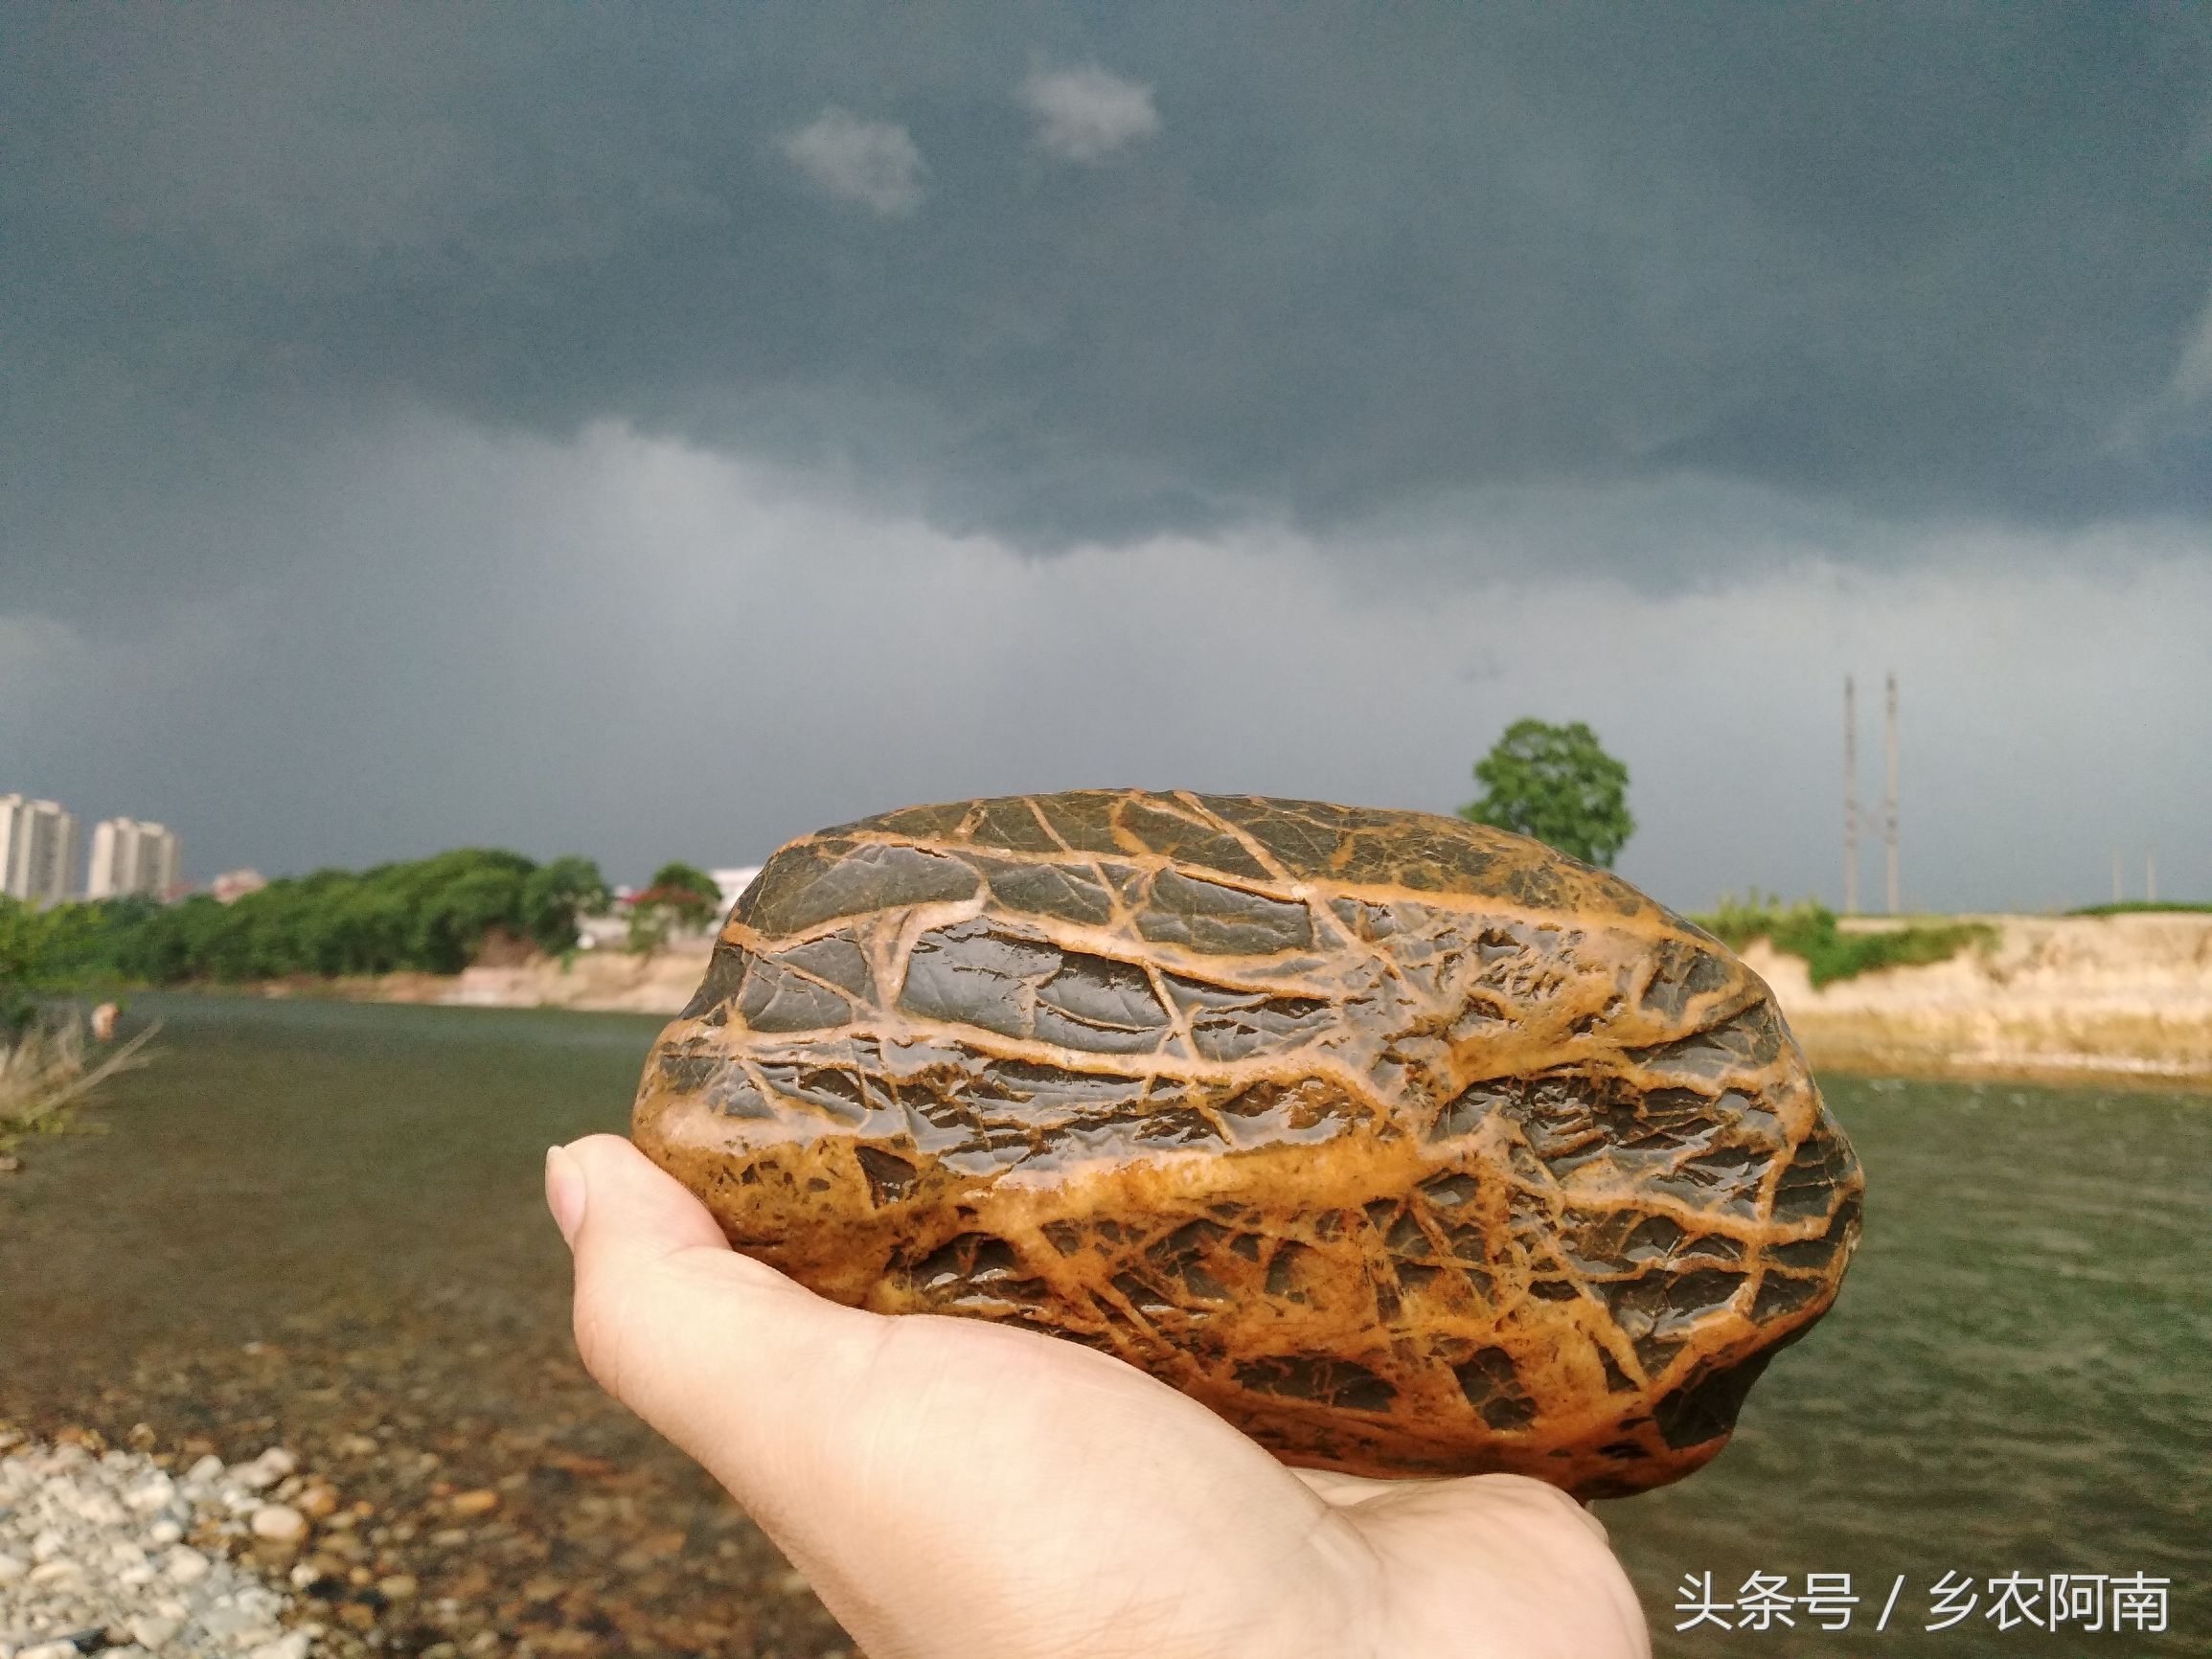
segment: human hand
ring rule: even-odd
[[[575,1255],[575,1332],[585,1366],[608,1391],[709,1470],[769,1534],[871,1659],[1626,1659],[1650,1653],[1641,1609],[1596,1520],[1562,1492],[1521,1476],[1385,1482],[1289,1468],[1200,1405],[1121,1361],[1073,1343],[965,1318],[877,1315],[834,1305],[728,1247],[715,1220],[688,1191],[620,1137],[599,1134],[548,1153],[547,1199]]]

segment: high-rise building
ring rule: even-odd
[[[157,823],[117,818],[101,822],[93,830],[86,896],[95,899],[141,894],[165,900],[180,883],[181,849],[177,836]]]
[[[0,893],[34,904],[54,903],[76,895],[79,876],[78,819],[56,802],[11,794],[0,797]]]

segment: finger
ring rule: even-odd
[[[619,1136],[600,1135],[576,1142],[549,1158],[549,1191],[571,1171],[584,1193],[570,1240],[575,1265],[574,1330],[584,1366],[608,1392],[709,1468],[745,1501],[781,1462],[795,1377],[809,1378],[809,1389],[836,1389],[865,1366],[878,1337],[879,1319],[825,1302],[764,1264],[732,1252],[709,1212],[695,1195]]]
[[[1383,1562],[1406,1607],[1428,1610],[1435,1623],[1409,1626],[1425,1640],[1448,1641],[1455,1622],[1478,1619],[1500,1640],[1498,1650],[1530,1655],[1649,1655],[1649,1637],[1634,1590],[1608,1546],[1603,1523],[1567,1493],[1528,1476],[1492,1474],[1443,1480],[1371,1483],[1377,1489],[1339,1510]]]
[[[1289,1472],[1314,1493],[1333,1507],[1350,1508],[1380,1496],[1402,1493],[1413,1487],[1437,1484],[1430,1481],[1416,1479],[1386,1480],[1356,1476],[1333,1470],[1294,1467]]]
[[[1481,1492],[1486,1502],[1513,1491],[1544,1515],[1547,1525],[1555,1514],[1573,1519],[1602,1544],[1610,1536],[1600,1519],[1585,1506],[1548,1484],[1524,1475],[1499,1474],[1451,1478],[1370,1478],[1325,1469],[1293,1468],[1290,1472],[1333,1507],[1351,1508],[1380,1500],[1402,1505],[1417,1493],[1440,1492],[1447,1503],[1463,1503],[1470,1493]]]
[[[719,1228],[699,1199],[621,1136],[600,1133],[548,1151],[548,1201],[573,1247],[577,1224],[586,1218],[587,1211],[623,1237],[642,1246],[656,1240],[669,1247],[706,1246],[727,1248]],[[561,1217],[564,1187],[575,1191],[576,1216],[572,1221]]]

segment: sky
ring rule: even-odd
[[[1586,720],[1631,772],[1627,877],[1680,909],[1750,889],[1841,900],[1842,682],[1859,684],[1861,803],[1881,797],[1881,682],[1899,676],[1902,897],[1913,909],[2048,909],[2140,893],[2153,849],[2161,897],[2212,898],[2212,12],[2184,6],[917,6],[132,8],[25,3],[0,8],[0,787],[176,828],[190,876],[362,866],[466,844],[586,854],[633,883],[665,859],[748,865],[805,830],[922,800],[1132,783],[1450,811],[1476,792],[1470,767],[1512,719]],[[1882,889],[1870,837],[1860,893]]]

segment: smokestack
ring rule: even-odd
[[[1896,674],[1892,670],[1886,678],[1886,771],[1885,820],[1887,913],[1893,916],[1901,913],[1897,830],[1898,694]]]
[[[1845,774],[1844,830],[1845,864],[1843,912],[1846,916],[1856,914],[1859,907],[1858,886],[1859,871],[1856,747],[1855,689],[1853,678],[1847,674],[1844,691],[1844,770]]]

